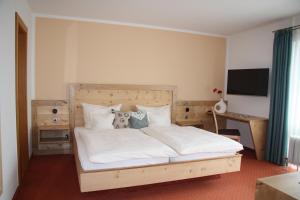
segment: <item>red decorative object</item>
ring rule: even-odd
[[[213,93],[215,93],[219,95],[221,99],[222,97],[222,95],[223,91],[217,88],[214,88],[213,91]]]

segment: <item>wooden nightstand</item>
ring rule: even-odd
[[[34,155],[53,154],[67,154],[72,153],[71,149],[71,140],[69,120],[69,110],[67,102],[62,100],[32,100],[32,146]]]
[[[204,125],[201,121],[197,120],[191,120],[187,121],[177,121],[174,123],[180,126],[192,126],[197,128],[204,129]]]

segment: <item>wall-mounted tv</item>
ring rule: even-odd
[[[269,71],[269,69],[267,68],[260,68],[258,69],[236,69],[228,70],[227,92],[227,94],[244,95],[265,96],[269,95],[268,94]]]

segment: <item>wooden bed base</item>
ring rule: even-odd
[[[180,180],[200,177],[226,173],[240,171],[241,158],[242,154],[237,154],[233,156],[220,157],[218,158],[184,162],[162,164],[128,168],[114,169],[102,170],[84,171],[81,166],[78,154],[76,142],[76,137],[73,140],[74,153],[80,188],[80,192],[88,192],[102,190],[113,189],[158,183]]]

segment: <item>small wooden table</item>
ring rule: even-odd
[[[259,160],[264,160],[265,150],[266,136],[267,132],[268,120],[269,119],[255,116],[240,114],[231,112],[227,112],[222,114],[216,113],[217,116],[232,120],[234,120],[247,123],[249,126],[252,138],[254,144],[254,148],[256,153],[256,158]]]
[[[264,178],[258,179],[256,185],[256,200],[293,200],[300,199],[300,175],[299,171],[294,173],[290,173]]]

